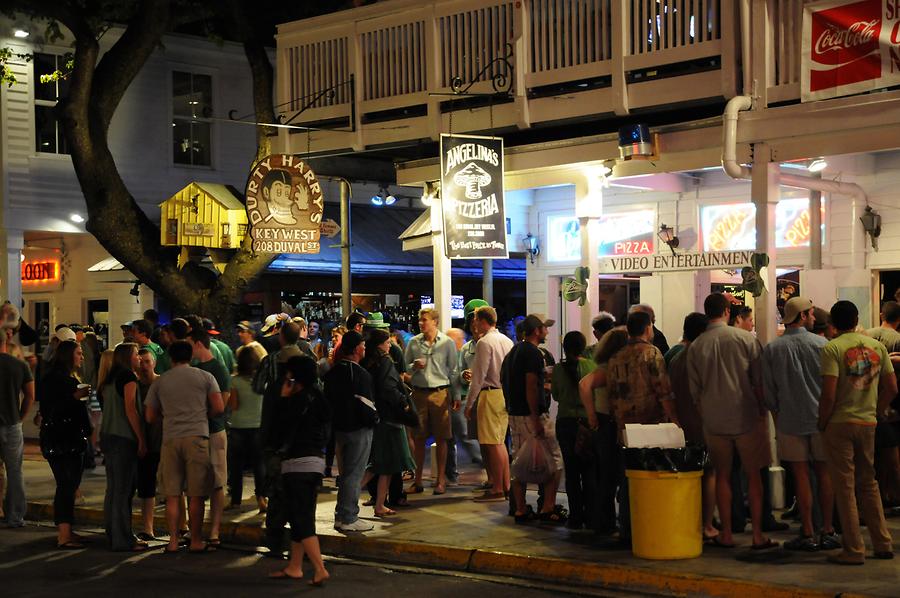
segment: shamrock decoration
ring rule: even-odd
[[[765,283],[767,276],[767,268],[769,264],[769,259],[766,253],[754,253],[751,257],[751,265],[742,268],[741,273],[743,281],[743,288],[748,291],[755,297],[761,296],[766,289]]]
[[[590,275],[590,269],[587,267],[577,267],[574,274],[574,278],[568,278],[562,282],[562,294],[564,299],[569,302],[578,301],[579,306],[584,306],[587,298],[588,282]]]

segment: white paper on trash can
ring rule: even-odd
[[[685,439],[683,430],[673,423],[665,423],[652,425],[634,424],[625,424],[624,443],[627,448],[647,448],[651,447],[670,448],[685,448]]]

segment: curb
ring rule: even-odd
[[[676,596],[709,596],[719,598],[735,598],[754,595],[769,598],[832,598],[836,595],[846,598],[865,598],[860,594],[840,593],[790,586],[775,585],[731,578],[711,577],[660,570],[599,563],[580,562],[478,549],[364,537],[334,536],[319,536],[322,552],[329,555],[477,574],[512,577],[536,581],[614,590],[624,590]],[[242,545],[259,546],[264,544],[264,533],[261,527],[224,521],[219,532],[223,541]],[[75,517],[81,524],[104,525],[103,510],[76,506]],[[47,503],[29,502],[26,515],[29,520],[53,520],[53,505]],[[164,525],[164,517],[156,516],[156,521]],[[133,517],[135,523],[140,523],[139,513]]]

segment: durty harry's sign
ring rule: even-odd
[[[290,155],[270,155],[256,165],[250,175],[247,187],[246,204],[251,233],[253,251],[268,253],[308,254],[320,252],[320,227],[324,205],[322,190],[312,169],[297,157]]]
[[[900,0],[829,0],[809,3],[803,7],[801,74],[801,97],[803,101],[814,101],[888,87],[900,84]]]
[[[682,253],[674,255],[659,254],[647,256],[609,257],[600,260],[599,269],[600,274],[636,273],[647,272],[665,272],[720,269],[737,270],[751,265],[751,259],[756,251],[749,250],[745,251],[690,253]]]
[[[499,138],[451,135],[441,135],[440,145],[441,161],[441,196],[445,253],[450,259],[497,258],[508,258],[504,206],[503,177],[503,140]]]

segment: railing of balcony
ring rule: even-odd
[[[474,93],[491,91],[491,82],[498,74],[515,81],[514,94],[521,102],[554,94],[613,88],[615,96],[623,98],[623,106],[604,106],[588,103],[582,109],[591,113],[628,110],[628,94],[614,91],[639,81],[642,87],[631,97],[635,108],[734,94],[737,38],[734,0],[433,0],[429,2],[394,0],[281,27],[278,36],[280,99],[294,113],[306,106],[309,110],[291,121],[297,123],[356,117],[358,129],[374,113],[377,120],[424,116],[438,121],[443,100],[430,94],[449,93],[455,78]],[[679,67],[678,74],[707,73],[685,86],[662,80],[670,65]],[[531,111],[530,118],[551,119],[550,107]],[[336,85],[335,93],[316,98],[318,92]],[[354,97],[346,82],[352,77],[356,86]],[[606,96],[597,96],[594,101],[610,101]],[[788,5],[790,0],[768,0]],[[576,116],[570,107],[564,116]]]
[[[803,6],[804,2],[800,0],[767,0],[768,19],[772,25],[769,29],[770,43],[768,78],[767,84],[769,88],[768,97],[770,104],[799,98]]]

